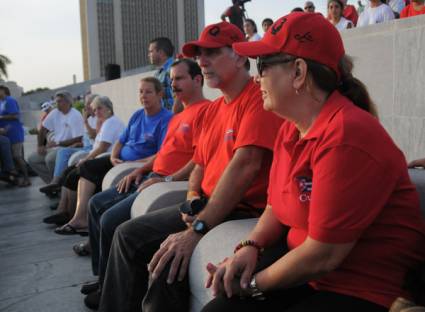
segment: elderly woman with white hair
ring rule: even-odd
[[[43,220],[45,223],[61,225],[69,221],[73,215],[73,219],[79,219],[82,212],[77,209],[75,215],[74,211],[76,204],[76,193],[78,188],[78,184],[80,176],[79,166],[86,161],[92,159],[101,154],[110,151],[114,143],[118,140],[119,136],[125,127],[124,123],[114,115],[113,105],[109,98],[105,96],[97,96],[92,101],[91,106],[101,126],[96,136],[93,147],[89,154],[84,158],[80,160],[77,164],[66,169],[63,176],[63,183],[60,201],[57,214],[48,217]],[[67,224],[63,227],[57,229],[57,234],[66,234],[74,230],[72,225]]]

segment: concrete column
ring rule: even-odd
[[[115,45],[115,49],[116,63],[120,65],[121,66],[121,70],[124,71],[125,70],[124,65],[123,42],[122,23],[122,19],[121,0],[113,0],[114,20],[114,31]]]
[[[204,0],[197,0],[197,7],[198,13],[197,11],[198,21],[198,36],[200,35],[205,26],[205,11]]]
[[[177,53],[182,50],[181,49],[185,42],[185,26],[184,5],[184,0],[176,0],[177,4],[177,21],[178,27],[177,32],[178,36],[178,40],[176,48],[176,53]]]
[[[88,52],[89,56],[88,60],[89,66],[89,79],[94,79],[100,77],[100,67],[99,44],[99,38],[98,21],[97,8],[96,1],[86,1],[87,15],[87,26]]]

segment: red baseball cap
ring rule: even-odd
[[[264,56],[279,53],[284,53],[311,60],[329,67],[335,71],[340,78],[340,73],[338,67],[339,62],[345,53],[343,43],[340,35],[337,29],[319,13],[313,13],[295,12],[278,19],[268,30],[261,41],[238,43],[233,44],[233,48],[238,54],[254,58],[260,56]]]
[[[199,40],[189,42],[184,45],[182,49],[184,55],[188,57],[196,56],[197,50],[199,47],[206,48],[219,48],[227,46],[232,47],[232,43],[246,41],[243,32],[236,26],[230,23],[226,22],[221,22],[214,24],[208,25],[202,32],[200,36]]]

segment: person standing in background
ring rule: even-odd
[[[24,151],[23,147],[24,137],[24,131],[23,126],[20,120],[20,111],[18,103],[14,98],[10,96],[10,91],[8,87],[4,86],[0,86],[0,128],[4,129],[4,135],[7,136],[10,141],[13,159],[17,167],[23,175],[23,181],[19,182],[19,186],[30,186],[31,184],[28,176],[28,172],[24,158]]]

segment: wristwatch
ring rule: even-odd
[[[209,230],[208,226],[207,225],[204,221],[197,219],[192,223],[192,227],[193,231],[197,233],[202,235],[206,234]]]
[[[173,180],[173,176],[171,175],[167,176],[165,176],[164,179],[165,182],[172,182]]]
[[[256,281],[256,275],[253,275],[249,284],[249,288],[251,291],[251,296],[253,299],[261,301],[266,299],[263,292],[262,291],[258,289]]]

